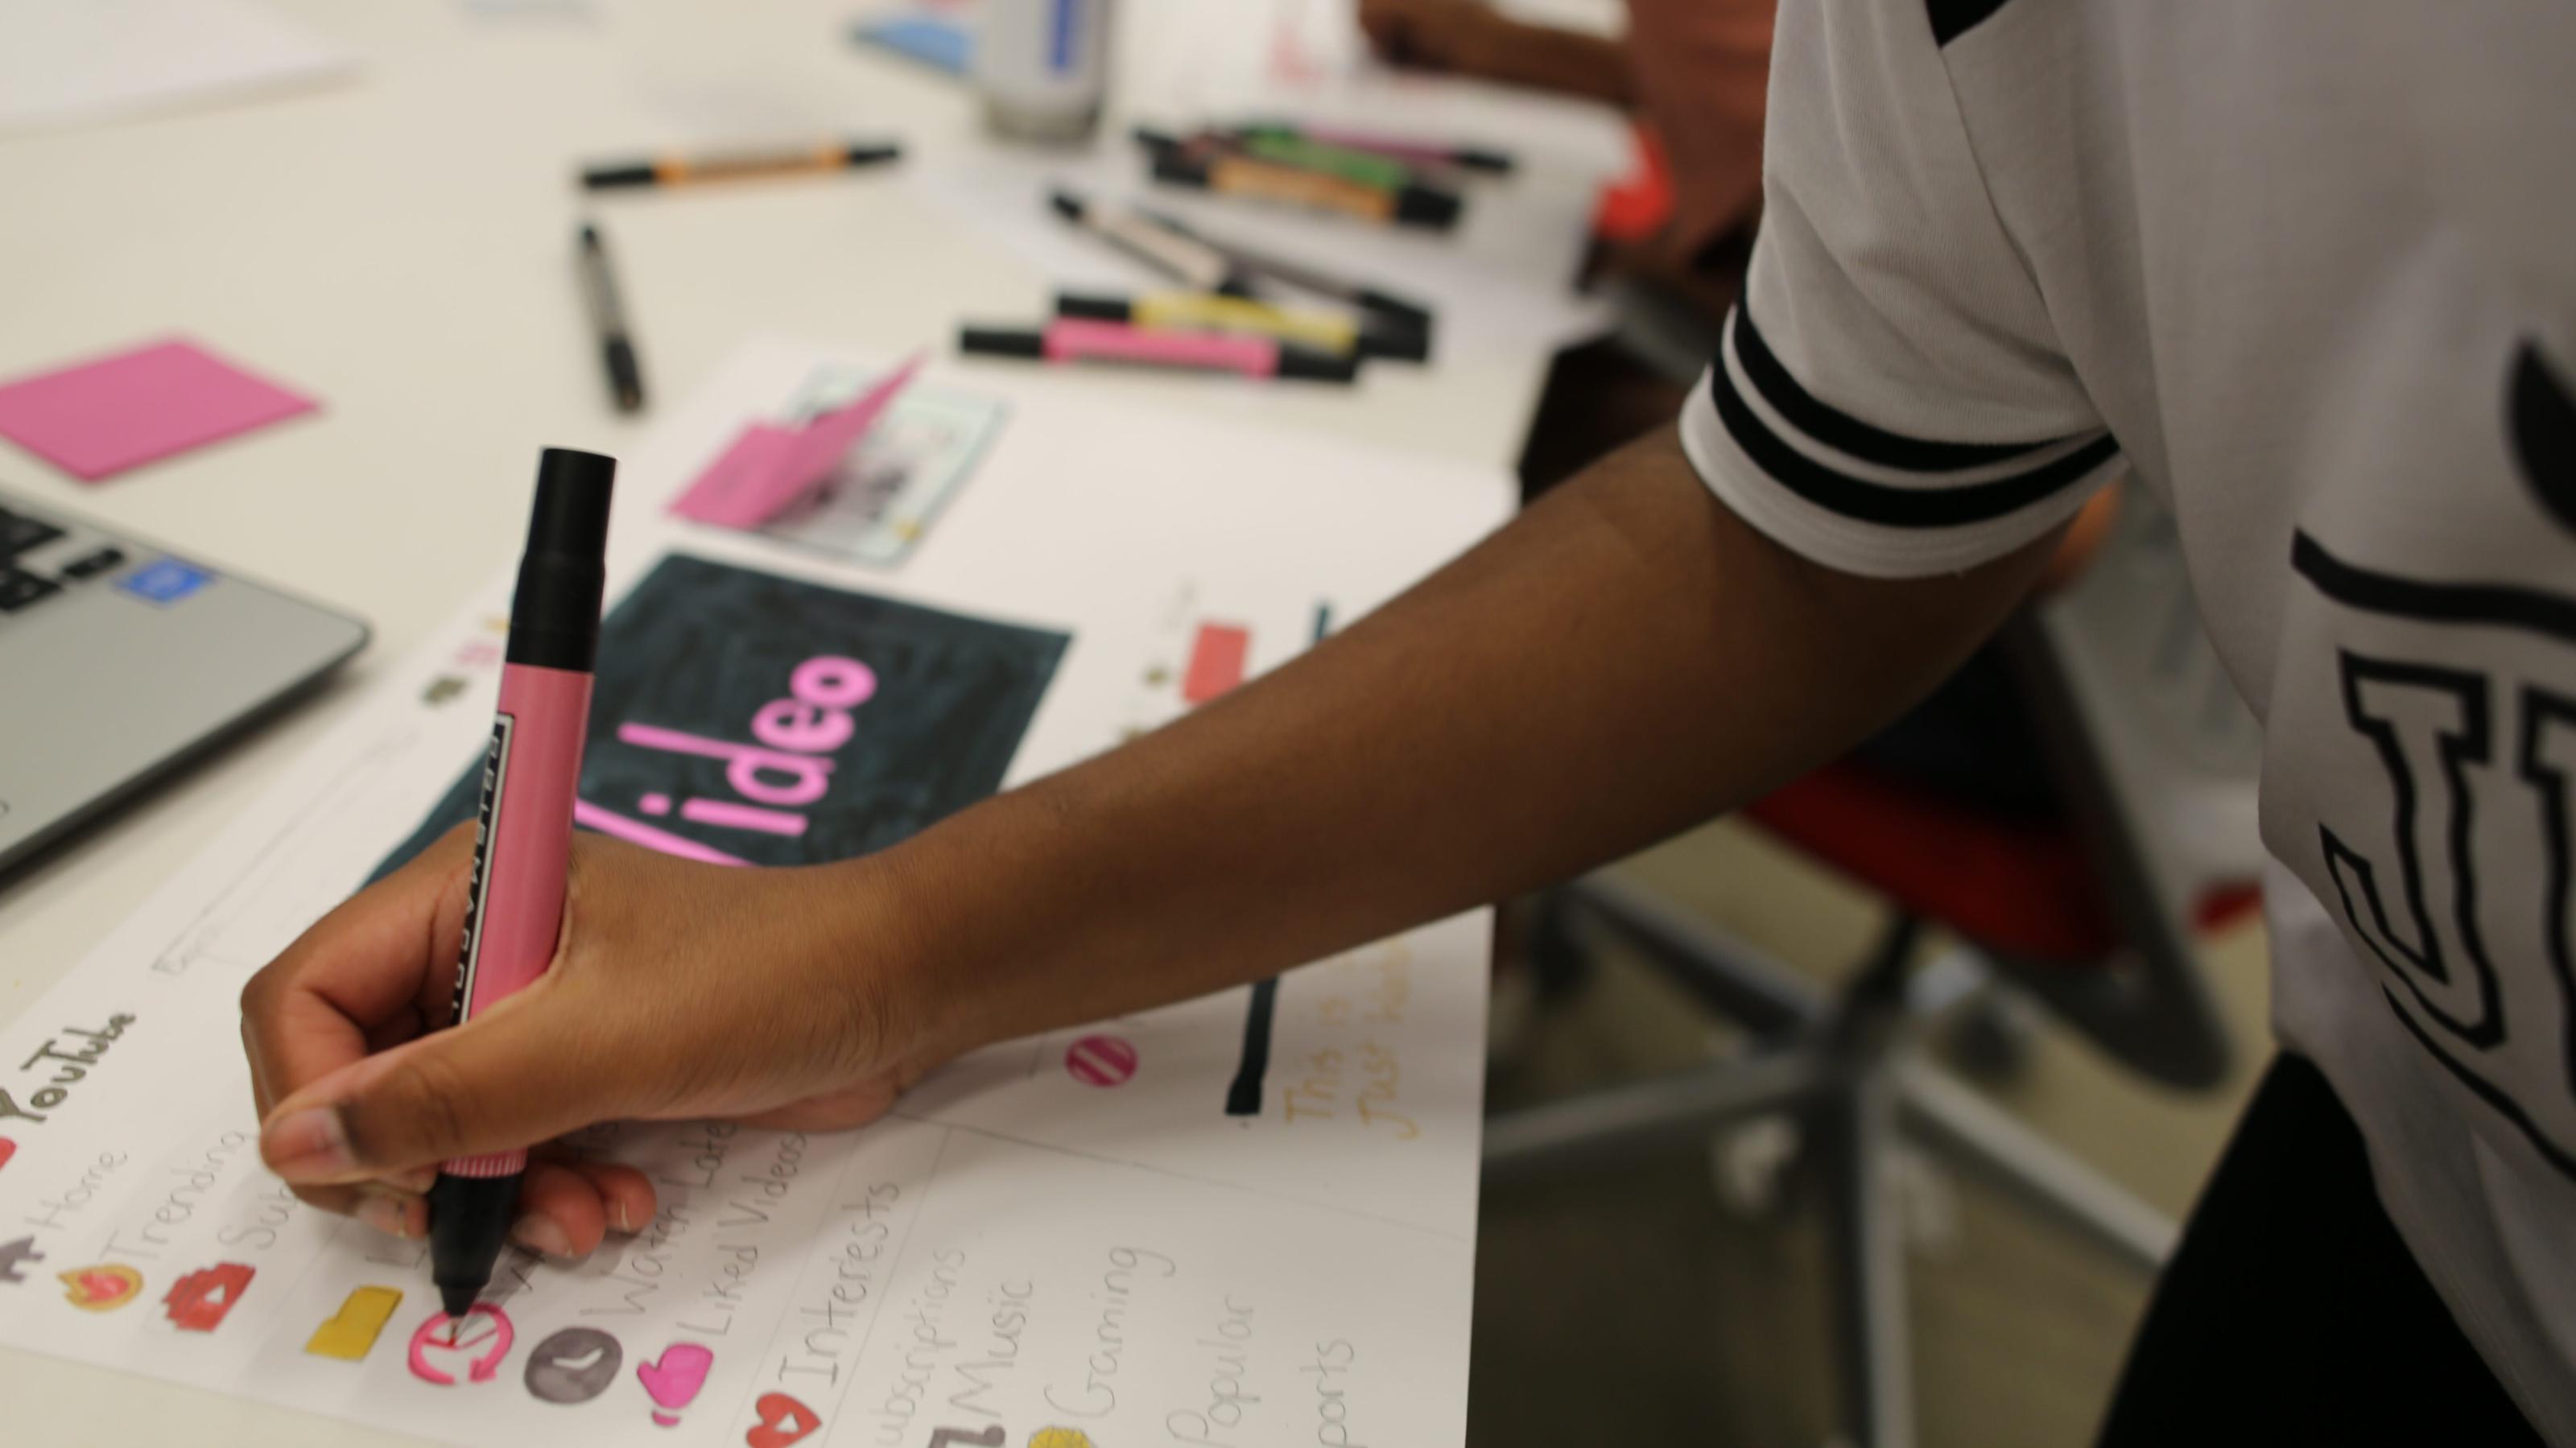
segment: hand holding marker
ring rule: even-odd
[[[530,528],[513,604],[502,687],[484,772],[467,916],[453,999],[453,1025],[461,1025],[534,981],[552,961],[561,927],[575,802],[596,660],[614,460],[592,454],[549,448],[542,455]],[[450,1320],[461,1320],[488,1283],[515,1220],[526,1152],[517,1150],[449,1159],[428,1195],[433,1277]]]

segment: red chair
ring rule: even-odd
[[[2148,1273],[2160,1268],[2176,1237],[2174,1224],[2034,1133],[1925,1057],[1920,1041],[1932,1019],[1912,958],[1926,923],[1959,935],[1989,977],[2037,998],[2091,1041],[2144,1075],[2183,1088],[2207,1087],[2223,1077],[2230,1053],[2191,952],[2195,924],[2245,908],[2259,847],[2252,838],[2251,770],[2259,740],[2198,633],[2166,520],[2141,505],[2127,507],[2096,562],[2074,586],[2025,610],[1993,647],[2027,717],[2054,810],[1997,809],[1854,758],[1796,781],[1745,812],[1768,831],[1880,894],[1890,906],[1887,931],[1865,965],[1835,994],[1611,876],[1590,877],[1542,898],[1535,950],[1580,953],[1605,933],[1640,951],[1752,1037],[1746,1052],[1708,1066],[1531,1108],[1489,1121],[1484,1161],[1491,1179],[1549,1171],[1657,1141],[1722,1133],[1758,1117],[1790,1118],[1830,1219],[1844,1432],[1868,1448],[1913,1441],[1902,1244],[1885,1183],[1900,1131]]]

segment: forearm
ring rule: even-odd
[[[1625,108],[1635,103],[1635,84],[1625,43],[1581,32],[1519,22],[1497,15],[1459,68],[1463,72],[1510,84],[1588,97]]]
[[[1042,1028],[1141,1008],[1235,984],[1577,872],[1754,797],[1837,753],[1929,689],[2004,617],[2046,554],[2044,544],[1966,575],[1910,582],[1871,582],[1815,568],[1760,535],[1705,493],[1668,433],[1615,455],[1399,599],[1298,660],[1146,738],[966,811],[871,863],[896,902],[884,956],[910,1030],[933,1057]]]

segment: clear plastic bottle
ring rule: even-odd
[[[1069,143],[1089,138],[1100,122],[1106,90],[1114,0],[982,0],[981,18],[973,51],[973,66],[988,125],[999,134],[1024,139]]]

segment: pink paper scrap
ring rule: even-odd
[[[132,468],[316,409],[316,402],[247,372],[188,341],[172,339],[0,386],[0,434],[84,481],[96,482]]]
[[[797,427],[758,422],[749,424],[671,505],[671,513],[712,525],[746,531],[760,528],[790,510],[825,482],[922,365],[918,354],[848,404]]]

